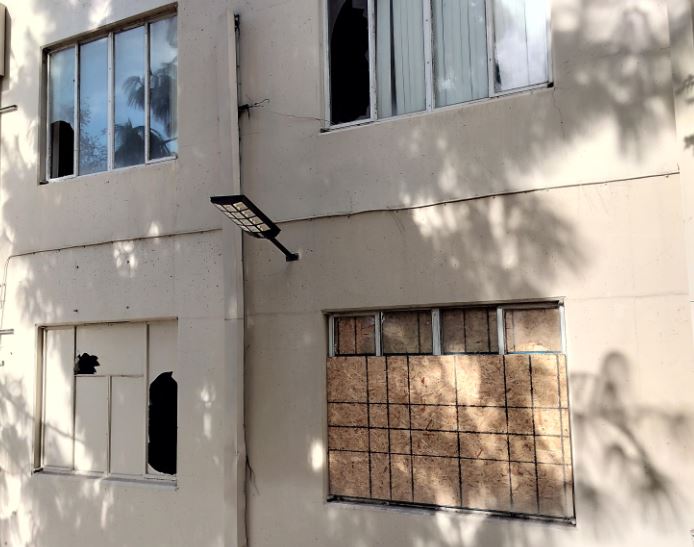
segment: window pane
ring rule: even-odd
[[[107,93],[108,83],[108,47],[107,38],[99,40],[80,46],[80,129],[79,174],[88,174],[107,170],[107,149],[108,97]]]
[[[545,0],[494,0],[495,87],[498,92],[548,82],[547,35],[547,6]]]
[[[75,469],[79,471],[86,471],[105,472],[107,464],[108,428],[108,377],[78,376],[75,380],[76,391],[75,410]]]
[[[146,325],[140,324],[89,325],[77,327],[76,344],[76,352],[78,356],[86,353],[97,358],[98,364],[94,374],[101,375],[111,374],[120,375],[143,375],[145,370],[146,348]]]
[[[423,4],[420,0],[377,0],[376,9],[378,105],[379,118],[424,110],[426,106],[425,77]]]
[[[543,309],[505,310],[506,344],[507,353],[520,352],[533,352],[558,351],[562,349],[560,312],[558,308]]]
[[[482,98],[488,96],[488,75],[485,0],[432,0],[433,20],[436,106],[444,106]]]
[[[114,90],[115,112],[115,151],[114,164],[116,168],[144,163],[145,142],[144,123],[145,89],[144,71],[145,33],[144,27],[139,27],[115,35],[115,79]]]
[[[168,157],[177,152],[177,126],[176,111],[177,89],[177,37],[176,16],[150,24],[150,143],[149,158],[154,159]]]
[[[328,0],[330,59],[330,80],[331,124],[337,124],[370,118],[370,93],[368,27],[368,0]]]
[[[67,328],[45,330],[44,392],[44,410],[43,464],[71,469],[73,460],[72,454],[73,442],[73,372],[74,350],[74,328]]]
[[[134,378],[112,377],[111,407],[111,472],[120,474],[139,475],[143,473],[145,468],[145,403],[144,378]]]
[[[49,84],[49,122],[50,158],[49,177],[55,178],[74,174],[74,117],[75,51],[73,47],[65,50],[51,54],[50,59]]]

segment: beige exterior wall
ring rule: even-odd
[[[268,101],[241,118],[243,189],[282,225],[281,242],[301,253],[301,261],[289,264],[267,243],[251,240],[246,244],[247,362],[247,438],[252,479],[248,487],[250,545],[408,546],[635,545],[691,545],[693,471],[691,460],[694,374],[687,263],[682,196],[691,180],[679,176],[682,142],[673,104],[672,24],[692,25],[689,13],[659,0],[632,1],[552,0],[554,88],[324,133],[323,1],[277,3],[259,0],[241,3],[241,95],[244,102]],[[556,298],[565,299],[573,431],[577,523],[575,527],[462,513],[418,511],[327,502],[325,358],[328,348],[326,311]]]
[[[7,546],[124,545],[236,545],[244,527],[237,522],[243,504],[236,475],[239,462],[243,470],[242,410],[242,300],[238,286],[240,234],[223,225],[223,217],[209,204],[210,195],[233,193],[237,185],[232,152],[235,148],[235,93],[233,15],[226,0],[178,2],[179,69],[178,74],[179,156],[177,160],[39,185],[41,48],[166,5],[166,0],[114,1],[11,0],[7,3],[9,44],[7,74],[2,82],[2,106],[17,105],[17,111],[2,115],[0,163],[0,260],[4,266],[2,328],[16,332],[2,340],[0,376],[0,543]],[[176,487],[32,473],[38,325],[178,318],[176,362],[171,364],[178,387],[178,469]]]

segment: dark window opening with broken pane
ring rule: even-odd
[[[328,462],[329,500],[484,511],[506,515],[537,516],[570,522],[574,520],[573,471],[566,357],[561,350],[562,326],[560,307],[553,303],[543,307],[487,306],[444,308],[432,310],[384,311],[374,315],[382,319],[382,347],[376,346],[376,354],[360,355],[339,352],[339,341],[327,363]],[[355,343],[355,317],[333,317],[334,339],[339,340],[343,329],[351,351]],[[498,328],[497,316],[504,316],[504,328]]]
[[[330,86],[331,124],[340,124],[370,117],[370,88],[368,0],[328,0],[330,72]]]
[[[177,322],[173,320],[135,323],[116,323],[47,327],[41,329],[43,382],[41,402],[41,434],[36,447],[35,464],[37,468],[98,476],[138,479],[173,480],[176,472],[177,420],[177,383],[174,377],[176,359]]]

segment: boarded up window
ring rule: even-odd
[[[432,352],[432,333],[431,310],[424,311],[388,312],[383,314],[383,354],[424,354]]]
[[[431,312],[384,312],[383,317],[383,356],[329,356],[327,363],[329,498],[381,502],[437,508],[442,507],[550,517],[567,520],[573,519],[573,473],[571,453],[566,360],[562,353],[500,354],[495,308],[441,309],[440,333],[428,326],[433,337],[441,336],[441,349],[455,354],[433,356],[430,344],[427,355],[416,355],[426,347],[419,336],[412,335],[423,313],[431,319]],[[522,340],[552,340],[544,334],[535,335],[527,326]],[[556,315],[546,314],[540,325],[547,325],[550,316],[556,319],[555,329],[562,338],[558,311]]]
[[[335,318],[335,355],[374,355],[376,350],[375,335],[375,315],[365,315],[363,316],[340,316]]]
[[[142,476],[158,472],[174,474],[176,466],[176,390],[166,390],[165,403],[158,405],[155,411],[159,417],[155,424],[155,437],[167,439],[157,445],[158,458],[167,462],[153,470],[147,462],[147,437],[152,435],[152,420],[148,432],[149,383],[167,366],[170,382],[175,365],[177,324],[174,320],[161,322],[88,325],[43,329],[43,365],[42,434],[39,457],[43,467],[63,470],[123,476]]]

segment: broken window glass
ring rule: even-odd
[[[74,370],[75,374],[96,374],[96,367],[100,366],[97,355],[91,355],[87,353],[83,353],[76,358]]]
[[[494,16],[495,87],[497,92],[501,92],[543,83],[548,81],[548,44],[547,7],[546,0],[494,0]]]
[[[328,0],[330,59],[330,67],[331,124],[340,124],[370,117],[370,90],[368,0]]]
[[[57,178],[74,174],[75,101],[75,51],[73,47],[50,54],[49,66],[49,148],[50,152],[49,165],[50,178]]]
[[[155,470],[161,473],[172,475],[176,474],[177,417],[177,383],[171,371],[160,374],[150,385],[149,392],[148,463]]]

